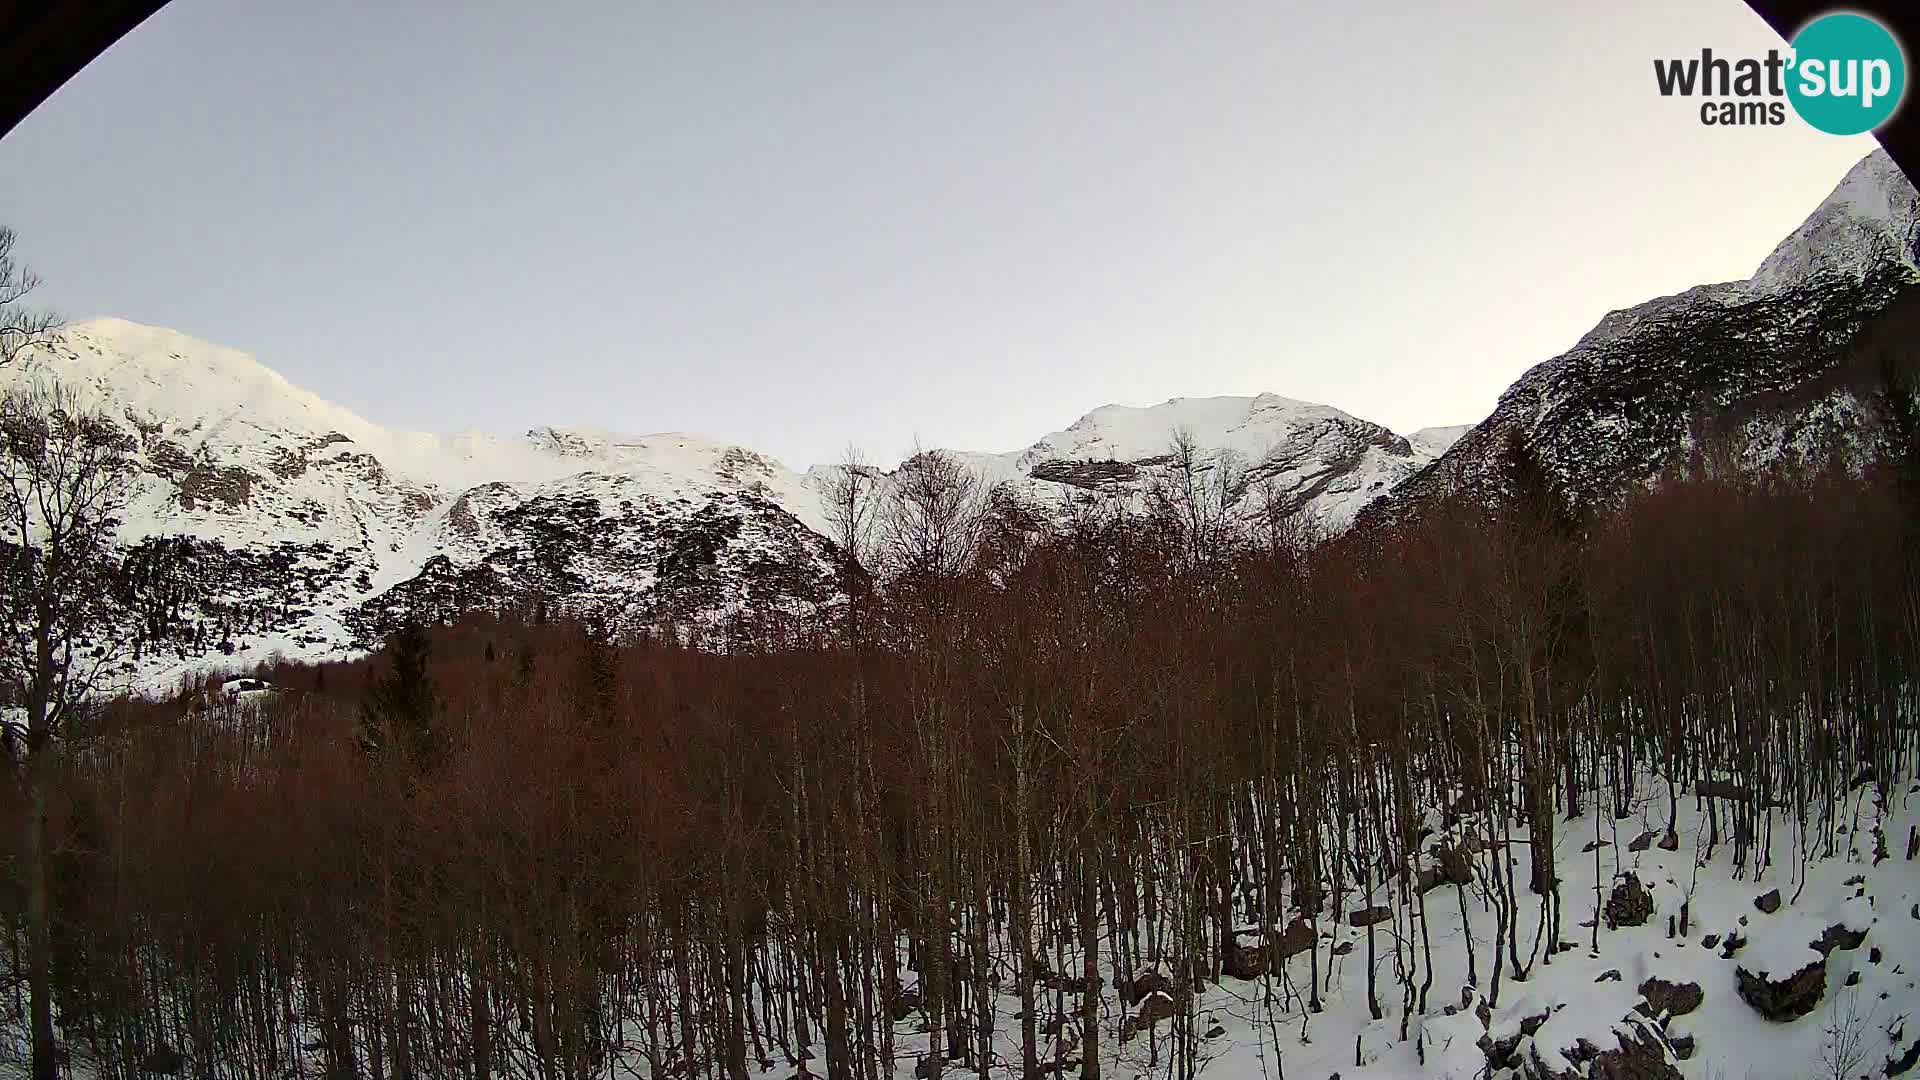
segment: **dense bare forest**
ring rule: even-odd
[[[1658,845],[1730,849],[1741,873],[1788,889],[1831,849],[1851,788],[1912,774],[1920,645],[1920,512],[1910,455],[1869,475],[1721,476],[1705,461],[1601,516],[1572,513],[1516,452],[1504,508],[1441,506],[1395,531],[1314,544],[1279,516],[1251,523],[1221,511],[1230,478],[1184,464],[1179,452],[1148,520],[1089,503],[1063,532],[1026,519],[937,452],[917,456],[887,483],[850,466],[835,497],[848,605],[804,625],[759,621],[703,642],[680,632],[632,642],[541,613],[402,632],[371,662],[262,671],[278,690],[231,699],[201,687],[171,703],[120,702],[71,725],[53,784],[52,987],[66,1053],[107,1077],[186,1070],[201,1076],[726,1077],[763,1073],[877,1080],[896,1062],[931,1080],[946,1072],[1097,1075],[1112,1041],[1143,1040],[1170,1077],[1192,1077],[1201,1061],[1196,992],[1223,979],[1251,981],[1270,1010],[1308,1020],[1319,1009],[1327,925],[1364,926],[1369,1010],[1406,1019],[1470,983],[1493,1005],[1597,924],[1598,897],[1565,895],[1554,842],[1563,820],[1598,806],[1624,820],[1663,777]],[[1436,957],[1422,912],[1435,894],[1491,909],[1499,930],[1459,971]],[[1677,835],[1681,798],[1705,808],[1706,835]],[[3,894],[12,926],[24,926],[18,873]]]

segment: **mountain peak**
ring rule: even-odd
[[[1883,258],[1914,263],[1920,223],[1920,199],[1913,185],[1883,149],[1876,149],[1858,162],[1796,230],[1781,241],[1756,270],[1750,284],[1767,289],[1787,287],[1823,274],[1842,273],[1857,277]]]
[[[116,317],[102,316],[67,323],[59,328],[59,340],[67,349],[56,351],[66,360],[94,372],[125,365],[162,370],[176,376],[224,378],[248,382],[261,382],[284,388],[292,386],[282,375],[241,350],[212,343],[172,328],[147,325]]]

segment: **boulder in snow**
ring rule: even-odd
[[[1604,913],[1610,930],[1625,926],[1641,926],[1653,915],[1654,903],[1650,892],[1634,873],[1626,873],[1614,887],[1605,907]]]
[[[1644,1000],[1644,1012],[1656,1019],[1662,1016],[1681,1016],[1692,1012],[1702,1004],[1704,997],[1702,987],[1696,982],[1672,983],[1656,976],[1647,979],[1641,983],[1639,990]]]
[[[1349,919],[1352,926],[1357,927],[1366,927],[1387,921],[1392,917],[1392,910],[1384,906],[1374,906],[1356,910],[1350,913]]]
[[[1809,1014],[1818,1006],[1824,994],[1826,970],[1824,957],[1815,956],[1809,963],[1782,977],[1776,977],[1769,970],[1751,971],[1744,965],[1735,970],[1738,994],[1766,1019],[1777,1022],[1790,1021]]]
[[[1522,1075],[1532,1080],[1684,1080],[1674,1055],[1658,1032],[1642,1025],[1632,1035],[1620,1034],[1617,1046],[1601,1049],[1584,1042],[1560,1055],[1570,1067],[1552,1068],[1538,1055],[1540,1048],[1536,1045],[1536,1056],[1530,1058],[1522,1070]]]

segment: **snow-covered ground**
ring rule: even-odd
[[[1464,913],[1451,884],[1426,894],[1426,934],[1387,888],[1371,900],[1397,909],[1398,917],[1374,927],[1381,1020],[1368,1015],[1366,930],[1319,919],[1324,1012],[1308,1013],[1303,996],[1312,962],[1304,951],[1261,980],[1224,979],[1197,999],[1203,1076],[1219,1080],[1412,1080],[1426,1076],[1466,1080],[1516,1075],[1490,1066],[1482,1040],[1506,1041],[1529,1066],[1522,1076],[1558,1076],[1594,1051],[1615,1049],[1621,1038],[1660,1031],[1659,1019],[1635,1012],[1647,979],[1700,987],[1700,1006],[1666,1021],[1659,1055],[1690,1080],[1794,1080],[1833,1075],[1822,1062],[1834,1041],[1827,1028],[1852,1011],[1866,1058],[1854,1074],[1875,1075],[1920,1040],[1920,989],[1920,862],[1905,859],[1908,831],[1920,823],[1920,798],[1902,784],[1884,809],[1867,786],[1850,794],[1831,859],[1812,860],[1801,879],[1792,827],[1781,814],[1774,824],[1774,864],[1757,877],[1734,869],[1726,834],[1712,860],[1705,859],[1705,819],[1692,795],[1682,795],[1678,850],[1628,850],[1644,833],[1664,831],[1665,786],[1646,787],[1632,817],[1615,822],[1610,814],[1563,822],[1556,853],[1563,877],[1562,939],[1574,947],[1537,961],[1525,982],[1504,973],[1497,1005],[1482,1019],[1477,1007],[1491,992],[1495,916],[1478,885],[1467,887]],[[1783,978],[1822,956],[1809,945],[1835,926],[1866,933],[1858,948],[1835,947],[1825,958],[1824,995],[1812,1013],[1787,1022],[1765,1020],[1738,992],[1736,969]],[[1166,1071],[1167,1049],[1143,1032],[1122,1045],[1113,1038],[1126,1015],[1117,997],[1107,996],[1103,1026],[1105,1077],[1141,1080]],[[1392,943],[1397,931],[1413,958],[1430,935],[1434,960],[1427,1012],[1404,1017]],[[1654,909],[1644,925],[1609,928],[1600,913],[1620,875],[1631,872],[1650,890]],[[1520,956],[1527,958],[1539,925],[1539,901],[1525,890],[1530,861],[1522,830],[1510,849],[1518,879]],[[895,1075],[907,1080],[926,1037],[908,1022],[898,1028],[904,1053]],[[1019,1062],[1018,1023],[1001,1021],[998,1055]],[[1783,903],[1773,915],[1759,910],[1755,900],[1777,888]],[[1478,989],[1466,989],[1469,938],[1478,960]],[[1693,1046],[1686,1061],[1668,1057],[1667,1041]],[[1876,826],[1886,838],[1889,856],[1875,866]],[[1745,942],[1730,959],[1723,957],[1730,935]],[[1013,1015],[1018,999],[1003,999],[1002,1017]],[[1366,906],[1356,890],[1343,908]],[[1684,904],[1688,930],[1677,932]]]
[[[1679,1076],[1691,1080],[1773,1080],[1884,1075],[1920,1042],[1920,903],[1920,862],[1905,858],[1910,831],[1920,825],[1920,785],[1902,783],[1883,807],[1870,787],[1855,788],[1839,812],[1832,856],[1799,863],[1800,837],[1783,815],[1773,822],[1774,863],[1757,876],[1733,867],[1730,842],[1705,858],[1705,819],[1693,794],[1682,796],[1678,849],[1661,849],[1666,789],[1651,784],[1626,820],[1603,815],[1562,822],[1556,854],[1562,873],[1564,951],[1538,957],[1524,982],[1507,970],[1491,1005],[1495,917],[1483,891],[1490,851],[1483,851],[1463,909],[1453,884],[1443,884],[1426,894],[1424,929],[1391,889],[1347,894],[1343,911],[1381,903],[1397,913],[1373,929],[1380,1019],[1369,1016],[1367,931],[1321,917],[1315,959],[1302,952],[1256,979],[1225,978],[1196,996],[1199,1076],[1215,1080],[1379,1080],[1603,1077],[1626,1080]],[[1131,1011],[1109,990],[1101,1005],[1102,1073],[1111,1080],[1140,1080],[1169,1075],[1168,1020],[1141,1023],[1129,1039],[1118,1038],[1133,1016],[1172,1002],[1152,994]],[[1809,965],[1820,965],[1817,1007],[1793,1020],[1765,1020],[1739,991],[1740,970],[1781,980]],[[1017,994],[1010,978],[999,987],[993,1076],[1017,1080],[1020,1056]],[[1393,941],[1398,934],[1406,957],[1420,958],[1429,939],[1433,957],[1428,1008],[1405,1015]],[[1610,927],[1602,912],[1615,885],[1629,872],[1651,891],[1645,923]],[[1526,834],[1517,831],[1507,849],[1520,879],[1518,936],[1523,959],[1536,939],[1538,900],[1527,893]],[[896,1025],[896,1080],[913,1080],[928,1043],[917,1012]],[[1629,1071],[1602,1071],[1593,1059],[1626,1043],[1643,1044]],[[632,1049],[618,1053],[611,1075],[647,1076],[645,1058]],[[1324,1009],[1309,1013],[1304,995],[1317,959]],[[1858,1050],[1851,1069],[1836,1073],[1830,1062],[1849,1037]],[[753,1069],[756,1080],[792,1080],[793,1064]],[[18,1030],[8,1030],[0,1059],[24,1060]],[[228,683],[218,693],[241,697],[273,693],[265,687]],[[1060,1052],[1074,1059],[1080,1049],[1069,1025]],[[1478,983],[1467,986],[1469,942],[1477,957]],[[948,1076],[974,1076],[974,1068],[949,1060]],[[1643,991],[1652,981],[1665,996],[1649,1007]],[[1491,1056],[1520,1063],[1518,1070],[1490,1064]],[[84,1061],[75,1061],[74,1076],[92,1076]],[[1050,1062],[1055,1047],[1043,1038],[1042,1059]],[[1078,958],[1068,949],[1066,971],[1078,971]],[[317,1040],[307,1049],[319,1069]],[[1430,843],[1451,842],[1443,830]]]

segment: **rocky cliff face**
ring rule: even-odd
[[[1879,453],[1881,436],[1876,401],[1878,373],[1853,367],[1848,348],[1862,330],[1896,305],[1911,303],[1919,284],[1920,196],[1881,151],[1859,163],[1826,201],[1744,281],[1704,286],[1609,314],[1570,350],[1531,369],[1503,394],[1493,414],[1462,436],[1437,462],[1364,512],[1364,522],[1388,520],[1448,491],[1487,491],[1496,485],[1503,448],[1517,443],[1535,455],[1561,498],[1570,504],[1598,505],[1669,468],[1687,469],[1694,453],[1710,448],[1747,467],[1824,460],[1833,452],[1859,463]]]

